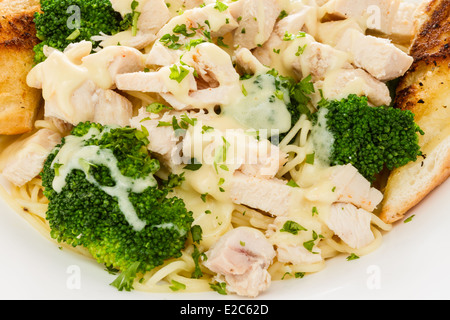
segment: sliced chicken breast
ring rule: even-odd
[[[353,59],[353,63],[358,67],[364,69],[377,79],[381,81],[387,81],[395,79],[403,75],[411,66],[413,62],[413,58],[398,48],[389,40],[363,34],[357,30],[353,29],[348,29],[342,36],[336,45],[337,49],[350,53]]]
[[[140,13],[137,22],[137,29],[136,34],[133,34],[131,30],[124,31],[112,36],[106,36],[104,40],[101,42],[100,46],[105,48],[109,46],[113,46],[119,44],[140,50],[150,45],[158,38],[156,35],[159,30],[170,20],[171,16],[170,12],[164,0],[143,0],[145,1],[140,1],[135,11]],[[112,2],[113,8],[124,16],[132,11],[131,6],[132,1],[126,0],[113,0]]]
[[[236,172],[231,183],[230,193],[231,199],[234,203],[243,205],[269,213],[276,216],[285,216],[288,214],[294,192],[294,188],[287,185],[286,182],[278,179],[266,179],[259,177],[251,176]]]
[[[365,210],[348,203],[337,203],[333,204],[327,221],[326,222],[329,228],[343,241],[352,248],[359,249],[368,245],[374,240],[374,236],[371,230],[371,214]]]
[[[304,36],[306,37],[297,39],[294,44],[290,45],[289,49],[284,54],[285,57],[292,57],[292,67],[298,74],[301,79],[311,74],[313,82],[326,79],[325,78],[331,71],[343,69],[353,69],[351,62],[351,57],[344,51],[333,48],[332,46],[315,41],[313,37],[306,35]]]
[[[179,144],[182,138],[183,137],[177,135],[172,125],[161,125],[164,123],[168,123],[172,124],[172,120],[174,116],[178,119],[174,114],[168,113],[161,115],[153,114],[146,112],[145,108],[139,109],[139,114],[135,117],[131,118],[130,122],[130,126],[139,130],[143,127],[145,127],[149,134],[149,142],[148,149],[157,156],[160,161],[167,167],[171,169],[182,163],[182,161],[180,153],[182,148]]]
[[[4,153],[8,155],[7,159],[2,166],[2,174],[8,181],[17,186],[22,186],[36,177],[37,177],[42,170],[46,159],[55,146],[60,143],[62,138],[60,134],[48,129],[42,129],[18,143],[13,145],[5,150]]]
[[[228,232],[220,238],[218,242],[206,253],[207,259],[204,264],[210,270],[218,274],[219,279],[223,277],[227,285],[227,290],[234,292],[240,296],[255,297],[267,290],[271,283],[271,277],[267,270],[271,264],[276,254],[274,248],[266,238],[262,232],[253,228],[243,227],[239,227]]]
[[[100,123],[104,125],[114,125],[125,126],[129,125],[129,120],[132,116],[132,103],[127,99],[113,90],[107,90],[98,88],[90,79],[74,91],[69,100],[72,107],[62,105],[61,101],[56,97],[45,100],[45,116],[59,119],[67,123],[75,126],[81,122],[91,121]]]
[[[330,0],[322,7],[325,11],[327,13],[340,19],[351,18],[365,19],[365,23],[369,29],[377,30],[386,34],[390,34],[393,22],[399,6],[400,0],[360,0],[356,1],[352,0]]]
[[[376,209],[383,199],[383,194],[377,189],[372,187],[369,181],[362,176],[357,170],[357,169],[350,164],[342,166],[337,166],[333,168],[333,172],[331,179],[336,187],[335,191],[338,196],[337,201],[340,202],[350,203],[369,212],[371,212]]]
[[[210,32],[210,36],[213,38],[223,36],[237,28],[238,24],[230,12],[228,7],[223,10],[219,10],[216,3],[211,3],[202,7],[198,7],[185,11],[180,15],[173,18],[158,31],[157,35],[158,39],[167,34],[173,34],[176,26],[185,25],[188,31],[196,30],[197,34],[196,36],[191,38],[178,34],[180,36],[179,43],[184,43],[189,42],[192,38],[197,39],[198,37],[205,38],[204,31]]]
[[[240,4],[240,10],[233,13],[239,15],[239,26],[234,33],[234,42],[236,46],[243,47],[250,50],[263,45],[269,38],[274,28],[277,19],[281,11],[278,4],[278,1],[274,0],[260,0],[256,1],[250,0],[239,0]]]
[[[368,97],[370,103],[376,106],[386,105],[390,105],[392,100],[389,89],[386,84],[376,79],[365,71],[361,69],[336,69],[338,70],[331,71],[323,81],[318,81],[314,84],[316,88],[316,92],[322,91],[324,98],[332,100],[334,99],[339,100],[348,97],[349,94],[355,94],[359,96],[364,96]]]

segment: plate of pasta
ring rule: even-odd
[[[0,3],[1,26],[16,23],[16,28],[0,32],[4,46],[2,55],[11,67],[0,81],[2,108],[0,108],[1,235],[6,259],[0,269],[7,275],[1,292],[5,298],[130,299],[190,299],[447,298],[447,277],[441,278],[450,265],[445,229],[449,222],[450,122],[448,83],[450,79],[447,28],[450,6],[447,1],[362,0],[356,3],[348,0],[88,0],[18,0],[15,7]]]

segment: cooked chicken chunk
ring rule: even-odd
[[[183,55],[180,62],[173,66],[165,66],[156,72],[127,74],[121,75],[117,77],[117,85],[120,90],[132,90],[148,92],[157,92],[171,105],[178,110],[182,110],[198,108],[210,108],[215,106],[229,103],[235,96],[241,92],[241,87],[239,81],[239,76],[234,67],[230,56],[217,45],[210,43],[201,43]],[[178,83],[171,79],[174,66],[178,66],[179,70],[184,69],[190,73]],[[197,79],[193,76],[197,74]]]
[[[148,149],[157,156],[162,163],[171,170],[182,163],[182,159],[180,153],[183,145],[179,144],[183,137],[182,136],[178,136],[173,127],[174,126],[163,126],[159,123],[172,123],[173,116],[178,120],[179,115],[168,113],[163,115],[151,114],[146,111],[145,108],[139,109],[139,114],[135,117],[131,118],[130,122],[130,126],[140,130],[142,126],[145,127],[149,134],[149,142]]]
[[[353,18],[347,18],[349,19],[334,21],[330,21],[319,24],[318,29],[317,35],[316,39],[320,42],[334,47],[341,38],[344,33],[350,29],[353,29],[363,33],[366,31],[357,19]]]
[[[334,48],[326,44],[315,41],[313,37],[305,34],[305,37],[296,40],[294,45],[290,46],[291,50],[287,51],[285,55],[293,57],[292,68],[298,73],[300,78],[303,78],[311,74],[313,81],[324,80],[327,75],[332,71],[342,69],[353,69],[350,56],[345,52]],[[292,49],[297,52],[291,52]]]
[[[92,45],[88,40],[70,46],[63,52],[56,50],[49,50],[48,59],[34,67],[28,75],[27,82],[29,86],[41,89],[45,102],[45,116],[57,118],[75,126],[80,122],[97,120],[102,123],[114,125],[127,125],[132,111],[131,102],[114,91],[116,76],[122,72],[127,72],[139,70],[143,68],[142,54],[135,49],[123,47],[108,47],[95,54],[90,54]],[[109,114],[110,110],[114,110],[114,115]]]
[[[387,81],[395,79],[403,75],[409,69],[414,59],[398,48],[388,40],[366,35],[354,29],[350,29],[345,32],[337,43],[336,48],[350,53],[353,58],[353,62],[356,66],[369,72],[372,76],[381,81]]]
[[[280,169],[287,161],[287,155],[282,152],[279,147],[274,145],[269,141],[265,139],[258,141],[252,138],[252,141],[246,144],[246,159],[239,170],[246,175],[260,178],[273,179]]]
[[[140,1],[135,11],[140,13],[137,22],[137,29],[136,34],[133,34],[131,30],[124,31],[107,38],[99,44],[103,47],[113,46],[119,43],[124,46],[128,46],[138,49],[142,49],[152,44],[157,38],[156,34],[171,18],[170,12],[164,0],[147,0],[143,1]],[[113,0],[112,2],[113,8],[124,16],[132,11],[131,6],[132,1]]]
[[[277,23],[274,31],[278,36],[283,37],[286,32],[293,34],[297,33],[300,31],[305,32],[310,35],[315,37],[317,32],[317,25],[318,11],[316,7],[307,5],[302,5],[298,11],[295,11],[284,18]]]
[[[322,90],[323,96],[327,99],[335,99],[337,100],[345,98],[350,94],[355,94],[359,96],[367,96],[370,102],[375,106],[390,105],[392,99],[390,95],[390,92],[386,84],[376,79],[362,69],[338,69],[329,73],[327,77],[322,81],[318,81],[315,83],[316,91]]]
[[[227,285],[227,290],[234,292],[240,296],[255,297],[265,291],[270,285],[271,281],[271,277],[267,270],[271,264],[276,254],[274,248],[266,238],[262,232],[252,228],[244,227],[239,227],[228,232],[223,236],[219,240],[210,250],[206,252],[207,258],[204,264],[210,270],[218,274],[219,280],[223,277]]]
[[[145,63],[150,66],[154,65],[155,66],[167,66],[175,64],[180,58],[184,52],[181,50],[176,50],[170,49],[159,41],[153,45],[151,50],[147,55]]]
[[[173,18],[165,25],[159,31],[157,35],[158,39],[167,34],[174,34],[174,27],[185,25],[190,34],[194,29],[198,36],[205,38],[204,31],[210,32],[211,37],[215,38],[218,37],[223,36],[237,28],[238,24],[230,12],[229,7],[222,11],[221,11],[216,8],[216,3],[211,3],[202,7],[198,7],[185,11],[180,15]],[[192,38],[177,34],[179,37],[178,43],[184,43],[189,42]]]
[[[13,145],[2,152],[8,155],[6,160],[2,167],[2,173],[4,177],[13,184],[20,187],[39,175],[44,165],[46,159],[54,147],[61,142],[61,136],[60,134],[48,129],[42,129]]]
[[[314,20],[317,18],[317,9],[312,6],[302,6],[302,9],[291,14],[276,23],[274,30],[268,40],[264,44],[263,46],[255,48],[252,52],[261,63],[268,66],[274,66],[275,64],[276,69],[280,69],[277,63],[278,60],[282,60],[278,54],[274,54],[274,50],[276,51],[290,44],[282,39],[287,34],[297,35],[300,31],[310,33],[314,36],[316,32],[317,21]],[[292,60],[295,56],[296,51],[290,54],[289,60]],[[285,68],[290,68],[292,63],[287,62]],[[298,51],[299,44],[294,48]]]
[[[386,34],[390,34],[392,29],[393,21],[399,6],[400,0],[360,0],[356,1],[352,0],[329,0],[323,7],[327,13],[340,19],[347,18],[361,18],[366,19],[366,24],[369,29],[377,30]]]
[[[253,55],[251,51],[245,48],[241,48],[236,51],[235,56],[236,62],[238,67],[242,70],[244,74],[254,74],[265,73],[270,70],[270,69],[265,66]]]
[[[312,264],[321,262],[323,259],[321,255],[321,250],[315,247],[313,252],[308,251],[303,245],[298,245],[282,244],[282,243],[277,245],[277,260],[283,263],[288,263],[296,265],[307,264]]]
[[[336,203],[332,205],[329,217],[326,222],[329,228],[343,241],[352,248],[357,249],[364,247],[371,243],[374,239],[373,231],[371,231],[371,214],[363,209],[359,209],[352,204],[344,203]]]
[[[284,181],[277,179],[266,179],[259,177],[251,176],[236,172],[231,183],[230,197],[233,202],[237,204],[241,204],[256,209],[258,209],[276,216],[284,216],[288,214],[294,192],[294,188],[290,187]]]
[[[399,8],[395,16],[392,24],[392,28],[390,36],[401,42],[408,43],[413,39],[415,31],[416,23],[416,13],[418,9],[418,4],[411,2],[404,2],[402,1],[399,6]]]
[[[240,10],[234,13],[239,16],[239,27],[235,30],[234,37],[234,41],[235,45],[249,49],[253,49],[264,44],[269,38],[272,32],[280,12],[280,10],[277,0],[261,0],[257,1],[249,0],[240,0]]]
[[[379,204],[383,198],[383,194],[375,188],[371,187],[370,182],[363,177],[357,170],[357,169],[350,164],[342,166],[337,166],[333,168],[333,173],[331,178],[336,187],[335,191],[338,196],[337,201],[342,202],[350,203],[371,213]]]
[[[175,67],[179,70],[182,66],[176,64],[172,67],[164,67],[155,72],[138,72],[122,74],[116,77],[116,85],[119,90],[130,91],[150,92],[157,93],[162,93],[183,94],[187,95],[190,91],[197,90],[197,85],[192,70],[186,69],[189,73],[179,82],[175,79],[170,78],[172,72],[171,69]]]
[[[124,97],[112,90],[98,89],[92,81],[86,81],[83,85],[76,89],[71,97],[70,102],[74,107],[73,109],[62,108],[60,102],[55,98],[45,100],[45,116],[59,119],[69,124],[76,125],[81,122],[90,121],[96,122],[105,125],[114,125],[125,126],[129,124],[129,120],[132,115],[132,103]]]
[[[309,251],[303,244],[312,240],[312,232],[320,233],[320,226],[314,222],[306,220],[304,221],[291,217],[279,217],[281,216],[275,218],[274,222],[270,224],[266,232],[266,236],[276,249],[277,253],[277,261],[290,264],[298,265],[319,263],[324,260],[321,254],[321,250],[317,245],[321,239],[317,238]],[[297,223],[303,228],[296,233],[298,234],[293,234],[289,232],[283,231],[286,223],[293,223],[291,222]]]

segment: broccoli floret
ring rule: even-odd
[[[385,168],[392,170],[415,160],[422,154],[418,143],[419,135],[424,133],[415,122],[414,113],[387,106],[373,107],[369,105],[367,97],[359,97],[355,95],[351,95],[346,99],[330,101],[322,101],[320,110],[312,116],[314,126],[313,133],[317,130],[318,134],[324,134],[323,127],[326,126],[326,131],[332,135],[331,148],[327,149],[316,144],[316,156],[328,158],[329,165],[340,165],[351,164],[356,167],[361,174],[371,182],[375,180],[377,175]]]
[[[34,19],[36,27],[36,35],[42,42],[34,48],[35,54],[35,63],[40,63],[46,59],[43,50],[44,45],[63,51],[69,44],[83,40],[92,41],[94,50],[98,46],[99,42],[93,41],[91,37],[96,36],[102,33],[109,35],[115,34],[130,27],[130,22],[124,23],[121,14],[114,10],[109,0],[40,0],[41,12],[36,12]]]
[[[69,245],[85,247],[98,262],[110,269],[116,269],[122,272],[118,279],[111,284],[122,290],[131,290],[133,281],[137,273],[143,273],[163,264],[166,259],[181,257],[193,221],[192,212],[188,211],[182,199],[168,196],[174,188],[184,180],[179,176],[171,175],[168,180],[157,180],[153,175],[160,167],[159,162],[150,156],[147,149],[148,139],[144,132],[130,128],[117,128],[86,122],[75,127],[69,136],[64,138],[45,161],[42,177],[45,195],[49,201],[46,217],[50,225],[52,238]],[[145,225],[136,226],[135,220],[130,220],[130,205],[135,217]]]

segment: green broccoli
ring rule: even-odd
[[[41,175],[45,194],[49,201],[46,217],[50,225],[52,238],[76,247],[81,246],[87,249],[98,262],[104,264],[107,268],[122,271],[121,275],[112,284],[120,290],[131,290],[136,274],[143,273],[163,264],[165,260],[180,257],[193,222],[192,212],[188,211],[183,200],[169,195],[171,191],[183,181],[183,176],[170,175],[168,180],[157,180],[153,175],[159,170],[160,164],[156,159],[151,158],[146,147],[149,143],[146,133],[132,128],[118,128],[87,122],[75,127],[69,136],[64,138],[48,157]]]
[[[92,42],[94,50],[98,46],[99,42],[94,41],[90,38],[101,33],[112,35],[127,29],[131,26],[130,18],[122,19],[122,15],[114,10],[109,0],[41,0],[41,12],[36,12],[34,19],[36,27],[36,35],[42,42],[34,47],[35,57],[35,63],[40,63],[46,59],[42,49],[46,45],[62,51],[70,44],[84,40]]]
[[[322,99],[318,112],[312,115],[313,127],[312,137],[316,151],[316,157],[326,161],[331,165],[340,165],[351,164],[356,167],[364,177],[373,182],[378,174],[385,168],[392,170],[415,160],[422,154],[418,143],[419,135],[424,133],[415,122],[414,113],[387,106],[373,107],[369,105],[367,97],[359,97],[351,94],[347,99],[328,101]]]

